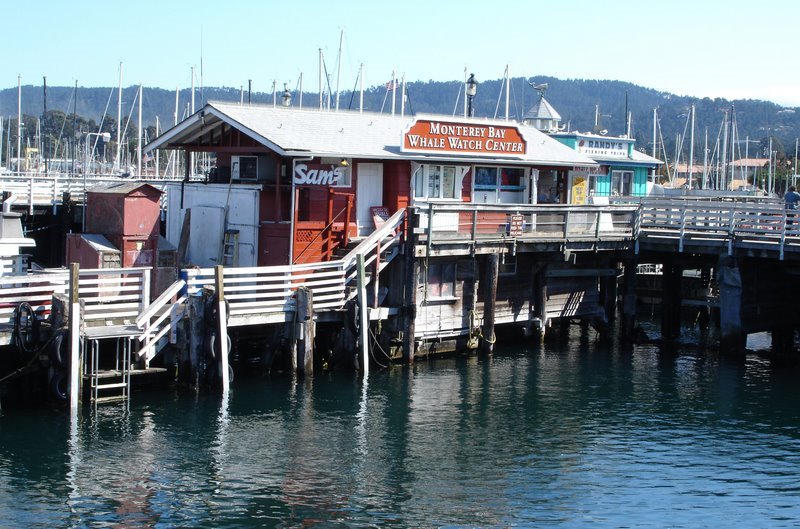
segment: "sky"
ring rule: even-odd
[[[639,0],[493,0],[489,2],[436,0],[371,1],[261,0],[140,0],[136,1],[92,0],[0,0],[3,17],[3,52],[0,58],[0,88],[16,87],[18,83],[41,86],[43,76],[51,86],[117,86],[122,62],[122,84],[171,89],[189,87],[194,66],[197,86],[251,87],[256,92],[297,88],[302,73],[304,91],[318,90],[320,48],[334,87],[338,76],[341,91],[355,88],[360,63],[364,65],[365,87],[385,84],[394,73],[409,82],[463,80],[465,69],[480,79],[502,79],[507,64],[511,77],[619,80],[683,96],[763,99],[787,106],[800,106],[800,66],[797,59],[800,37],[800,3],[795,0],[674,0],[658,2]],[[337,77],[337,60],[342,33],[340,73]]]

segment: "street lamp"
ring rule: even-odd
[[[284,90],[281,98],[281,102],[282,106],[287,107],[291,106],[291,93],[288,89],[286,83],[284,83]]]
[[[83,171],[83,197],[82,220],[82,224],[81,228],[84,233],[85,231],[87,200],[87,173],[89,169],[90,162],[89,150],[90,136],[96,136],[102,138],[104,143],[110,141],[111,134],[107,132],[101,133],[90,133],[86,133],[85,148],[85,161]]]
[[[466,95],[468,99],[468,116],[472,117],[474,112],[473,105],[473,99],[476,94],[478,82],[475,78],[474,73],[471,73],[466,83]]]

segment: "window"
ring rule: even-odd
[[[254,180],[257,179],[258,173],[258,158],[255,156],[232,156],[232,179],[250,179]]]
[[[425,299],[430,300],[455,299],[455,272],[456,266],[454,262],[449,263],[430,263],[427,267],[427,281],[426,286]]]
[[[419,198],[438,199],[458,199],[460,194],[460,180],[465,171],[458,172],[456,166],[438,165],[423,165],[415,170],[413,178],[415,191],[414,195]]]
[[[475,190],[495,190],[497,186],[497,168],[493,167],[475,167]]]
[[[612,171],[611,176],[611,194],[614,196],[628,196],[632,194],[633,171]]]

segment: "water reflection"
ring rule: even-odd
[[[301,381],[285,378],[238,380],[228,395],[152,391],[134,394],[133,404],[86,409],[75,421],[50,412],[6,414],[0,420],[0,516],[10,527],[429,527],[438,526],[689,527],[725,525],[787,527],[800,523],[796,499],[800,486],[800,412],[795,391],[798,366],[775,364],[758,356],[722,357],[711,351],[683,347],[667,352],[650,345],[627,348],[599,341],[590,328],[575,325],[566,336],[543,345],[521,344],[486,358],[474,356],[432,360],[371,374],[368,381],[344,374],[323,374]]]

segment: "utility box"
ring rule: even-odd
[[[96,234],[73,234],[67,234],[66,257],[68,263],[78,263],[81,269],[117,268],[121,268],[121,253],[107,238],[102,235]]]
[[[160,230],[160,200],[162,192],[154,186],[144,183],[129,183],[125,182],[96,186],[87,191],[86,220],[85,233],[99,233],[109,236],[137,236],[145,238],[158,235]]]

